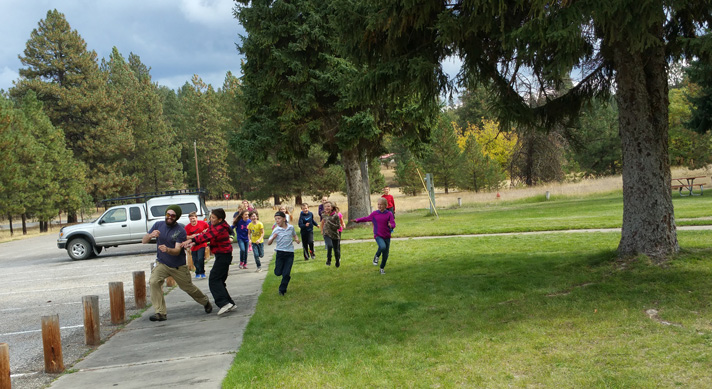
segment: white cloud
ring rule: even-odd
[[[212,28],[215,24],[226,24],[235,22],[232,12],[234,2],[230,0],[181,0],[180,7],[181,11],[187,20],[205,25]]]
[[[13,81],[19,79],[19,72],[12,70],[7,67],[3,67],[0,73],[0,88],[9,88],[12,84]]]

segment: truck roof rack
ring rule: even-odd
[[[187,189],[171,190],[155,192],[149,192],[106,199],[100,201],[106,206],[110,204],[116,204],[129,201],[140,202],[144,202],[151,198],[176,195],[193,194],[200,194],[203,198],[207,194],[207,190],[202,188],[189,188]]]

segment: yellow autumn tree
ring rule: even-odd
[[[465,150],[467,140],[471,135],[475,138],[482,149],[482,153],[493,160],[498,162],[505,171],[514,152],[518,138],[514,132],[507,133],[499,131],[499,123],[495,121],[483,118],[481,127],[474,124],[468,123],[467,128],[463,131],[458,126],[456,129],[459,135],[457,141],[460,150]]]

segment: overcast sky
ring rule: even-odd
[[[232,14],[234,4],[233,0],[0,0],[0,85],[0,89],[8,90],[19,77],[18,70],[23,67],[18,57],[23,51],[33,29],[37,29],[39,20],[45,19],[48,10],[55,9],[64,14],[72,29],[76,30],[87,44],[87,49],[96,51],[99,60],[108,57],[114,45],[127,60],[130,52],[139,55],[143,63],[150,68],[153,81],[176,90],[196,74],[216,89],[222,86],[227,70],[239,77],[241,57],[236,48],[240,34],[245,35],[245,31]],[[461,61],[452,59],[443,62],[444,70],[452,76],[456,75]]]
[[[240,58],[235,45],[244,31],[232,14],[234,2],[230,0],[0,0],[0,89],[8,90],[19,77],[18,70],[23,66],[18,57],[23,51],[33,29],[38,28],[38,22],[45,18],[48,10],[55,9],[64,14],[72,29],[77,30],[87,44],[87,49],[96,51],[99,59],[108,57],[114,45],[127,60],[130,52],[140,56],[143,63],[151,68],[153,81],[177,90],[196,73],[206,82],[217,88],[221,87],[228,69],[236,75],[240,74]]]

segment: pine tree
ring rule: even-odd
[[[621,137],[624,209],[622,235],[617,252],[623,257],[645,254],[663,262],[679,250],[670,187],[670,168],[668,154],[668,100],[667,65],[682,56],[708,55],[709,39],[700,39],[712,19],[712,10],[706,0],[673,1],[562,1],[534,0],[513,2],[476,0],[447,2],[386,0],[379,2],[362,2],[358,0],[338,0],[353,6],[366,5],[353,14],[355,20],[347,26],[355,49],[370,65],[390,74],[394,83],[400,83],[404,91],[419,90],[432,101],[447,87],[438,81],[444,76],[440,62],[454,53],[463,59],[462,83],[471,88],[484,83],[491,86],[498,103],[493,106],[503,128],[513,128],[512,124],[547,130],[561,123],[570,124],[586,101],[615,91],[619,112],[619,128]],[[520,81],[528,82],[546,100],[544,105],[533,107],[520,93],[528,87]],[[551,96],[548,92],[561,89],[574,68],[584,73],[581,80],[564,94]]]
[[[87,51],[86,44],[76,30],[72,30],[64,15],[56,10],[51,10],[32,32],[20,61],[26,66],[19,71],[22,77],[9,93],[19,99],[31,90],[36,93],[53,125],[64,130],[68,146],[87,169],[86,173],[88,190],[95,199],[126,192],[134,186],[134,180],[125,174],[128,156],[133,151],[134,141],[124,120],[118,117],[117,98],[107,90],[106,79],[99,69],[94,51]]]
[[[340,160],[345,174],[350,219],[366,216],[371,210],[368,160],[382,152],[382,142],[385,134],[394,133],[402,137],[419,137],[428,125],[428,119],[421,120],[412,99],[378,99],[365,93],[360,87],[366,70],[343,54],[343,45],[336,33],[342,12],[347,10],[335,7],[335,2],[325,3],[313,0],[279,1],[264,0],[254,1],[241,0],[236,15],[249,34],[242,39],[240,49],[246,58],[243,68],[243,89],[247,120],[236,142],[244,150],[264,150],[271,147],[278,159],[286,163],[300,159],[309,152],[311,145],[320,145],[328,154],[330,164]],[[401,125],[408,120],[413,125]]]
[[[102,64],[102,69],[107,75],[111,91],[120,101],[119,117],[126,120],[126,125],[131,131],[135,144],[134,151],[126,170],[127,174],[135,179],[136,186],[133,190],[137,193],[183,188],[182,166],[179,162],[180,152],[180,144],[176,142],[176,136],[164,119],[162,103],[155,86],[151,82],[149,70],[136,54],[130,54],[128,63],[114,46],[109,59]],[[155,153],[160,149],[160,154]]]
[[[712,130],[712,65],[707,61],[698,60],[692,62],[685,72],[691,83],[696,84],[696,92],[693,94],[688,94],[687,98],[692,105],[691,116],[689,120],[686,124],[688,128],[698,133],[703,134]]]
[[[433,178],[436,186],[444,188],[446,194],[449,193],[449,189],[455,187],[455,172],[460,163],[460,151],[457,141],[457,136],[454,124],[454,115],[446,113],[441,114],[437,124],[432,130],[430,147],[425,159],[424,167],[427,172],[433,174]]]
[[[199,76],[194,75],[190,84],[183,87],[180,92],[181,104],[183,110],[181,117],[183,128],[179,129],[178,138],[182,147],[182,162],[187,175],[189,185],[197,187],[199,178],[201,187],[206,188],[212,198],[221,198],[224,193],[233,193],[234,191],[228,176],[227,139],[224,129],[225,118],[220,114],[218,96],[212,86],[204,83]],[[196,143],[199,172],[199,177],[195,175],[194,142]]]
[[[23,142],[17,129],[17,115],[11,101],[0,93],[0,155],[4,156],[0,160],[0,208],[10,223],[10,228],[11,234],[14,234],[12,222],[12,217],[18,215],[24,211],[18,201],[24,195],[28,192],[28,181],[21,173],[21,166],[18,162],[18,150],[22,148]]]
[[[467,190],[473,190],[477,192],[484,190],[498,189],[505,178],[504,172],[498,162],[485,154],[482,146],[478,141],[475,133],[471,132],[465,136],[459,161],[458,167],[456,171],[456,182],[458,187]]]

